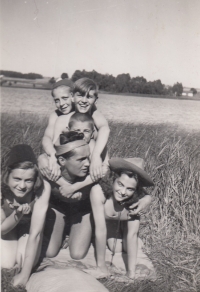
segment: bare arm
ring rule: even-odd
[[[42,141],[42,145],[44,150],[48,156],[55,156],[56,151],[55,151],[53,143],[54,127],[55,123],[58,118],[57,114],[54,112],[50,115],[49,119],[48,124],[43,137]]]
[[[46,176],[52,180],[55,180],[59,177],[60,173],[60,167],[57,162],[56,155],[55,157],[56,152],[54,147],[53,142],[54,128],[56,121],[58,118],[57,114],[54,111],[50,116],[47,128],[46,128],[42,141],[42,143],[45,153],[49,156],[48,165],[43,164],[41,159],[39,164],[39,168],[41,172],[44,176]]]
[[[76,199],[80,200],[82,197],[82,193],[80,192],[77,193],[77,191],[93,183],[93,182],[90,176],[88,175],[85,179],[84,181],[77,182],[73,184],[68,183],[63,177],[59,178],[60,179],[55,182],[60,186],[59,190],[62,196],[66,199],[65,201],[67,202],[67,199]]]
[[[145,213],[149,206],[150,206],[152,198],[151,197],[146,191],[145,189],[141,190],[143,191],[144,197],[140,198],[138,202],[133,204],[134,205],[129,206],[129,209],[133,209],[134,210],[130,210],[129,213],[131,215],[135,215]]]
[[[130,278],[134,279],[135,275],[136,263],[137,259],[138,241],[139,222],[139,220],[135,219],[137,220],[131,220],[127,222],[128,226],[127,243],[127,255],[128,263],[127,276]]]
[[[24,205],[20,205],[16,210],[14,210],[7,218],[5,213],[2,207],[1,210],[1,234],[4,235],[8,233],[13,229],[15,228],[22,218],[24,214],[26,214],[30,213],[31,208],[30,207],[28,204],[22,204]]]
[[[53,134],[53,144],[55,144],[55,143],[58,139],[61,133],[66,132],[68,126],[69,120],[71,116],[74,112],[71,113],[70,113],[66,115],[60,116],[57,120],[54,127]]]
[[[90,172],[91,176],[94,181],[100,179],[102,176],[102,162],[101,155],[106,146],[109,136],[110,130],[107,121],[103,115],[98,111],[95,111],[93,115],[93,117],[95,124],[98,129],[98,133],[96,142],[92,155],[91,159]]]
[[[107,270],[105,262],[106,243],[107,237],[107,231],[105,218],[104,209],[104,204],[105,198],[101,189],[99,185],[95,185],[92,189],[90,195],[90,197],[92,208],[94,218],[95,226],[95,235],[96,251],[97,263],[97,267],[99,267],[102,272],[107,273]]]
[[[46,214],[48,207],[51,189],[49,183],[45,181],[44,184],[44,189],[42,194],[37,200],[35,203],[31,220],[30,234],[28,240],[26,248],[24,264],[20,273],[14,277],[14,286],[20,285],[25,285],[27,282],[30,276],[33,267],[37,258],[38,261],[39,253],[38,255],[39,249],[39,247],[41,243],[44,226],[45,222]]]

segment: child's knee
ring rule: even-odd
[[[116,239],[112,238],[109,238],[107,241],[107,245],[110,251],[113,252],[118,253],[122,252],[122,239],[117,239],[116,243],[115,242]]]
[[[55,257],[55,255],[56,257],[59,252],[59,249],[58,249],[51,247],[49,248],[48,249],[46,253],[46,257],[51,258]]]
[[[79,260],[83,259],[86,255],[87,252],[83,251],[79,248],[70,248],[69,246],[70,254],[71,258],[75,260]]]

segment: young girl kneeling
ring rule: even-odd
[[[12,268],[17,264],[21,272],[14,277],[13,282],[13,286],[22,285],[26,285],[31,273],[32,269],[39,259],[44,226],[51,190],[49,183],[43,180],[36,165],[37,161],[31,147],[24,144],[13,146],[8,156],[7,168],[3,174],[3,180],[5,184],[2,194],[1,221],[1,234],[2,256],[1,262],[2,264],[2,268]]]
[[[96,277],[102,277],[108,275],[108,271],[105,262],[106,242],[112,253],[123,251],[127,252],[127,271],[126,276],[134,280],[135,275],[137,252],[139,224],[140,215],[133,215],[134,212],[128,207],[138,200],[141,196],[146,195],[142,187],[146,187],[153,186],[153,182],[149,176],[144,170],[144,161],[140,158],[130,158],[126,159],[118,158],[113,158],[109,160],[110,169],[116,174],[113,184],[111,197],[106,198],[100,189],[98,192],[98,185],[92,189],[90,196],[92,207],[95,224],[95,234],[96,256],[97,264]]]

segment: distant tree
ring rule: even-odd
[[[178,83],[177,81],[177,83],[173,85],[172,89],[173,93],[177,96],[181,96],[183,91],[183,87],[182,83]]]
[[[193,95],[197,94],[197,90],[194,88],[189,89],[192,91]]]
[[[173,94],[172,87],[173,86],[168,86],[164,88],[164,94],[167,95],[172,95]]]
[[[129,92],[129,81],[131,80],[129,72],[128,74],[123,73],[125,74],[120,74],[116,77],[115,82],[117,91],[120,92]]]
[[[52,77],[49,81],[50,84],[54,84],[56,81],[54,77]]]
[[[68,74],[66,73],[62,73],[61,76],[62,80],[63,79],[69,78]]]
[[[144,88],[147,82],[147,81],[144,77],[136,76],[138,77],[133,77],[129,82],[129,92],[136,93],[144,93]]]
[[[74,82],[79,79],[83,77],[85,77],[83,72],[79,70],[76,70],[73,74],[71,78],[73,82]]]

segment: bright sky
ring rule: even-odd
[[[108,73],[116,76],[121,73],[130,73],[131,77],[143,76],[149,81],[160,79],[165,84],[173,85],[177,81],[188,87],[200,87],[200,0],[70,0],[4,0],[1,5],[2,11],[1,23],[2,21],[1,52],[2,56],[1,69],[17,71],[24,73],[33,72],[52,77],[58,77],[65,71],[71,76],[76,69],[89,71],[94,70],[104,74]]]

